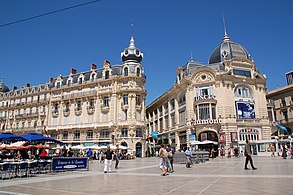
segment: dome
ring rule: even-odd
[[[233,42],[227,34],[225,34],[222,42],[213,52],[210,57],[209,62],[209,64],[212,64],[221,62],[225,60],[229,60],[235,58],[243,58],[250,59],[249,55],[245,48],[241,45],[237,43]]]
[[[0,84],[0,92],[5,93],[9,91],[9,88],[5,85],[4,84],[3,80]]]
[[[128,48],[124,49],[123,53],[122,51],[121,53],[121,57],[123,62],[130,61],[139,62],[139,63],[141,62],[143,58],[143,54],[139,49],[135,47],[133,35],[130,40],[130,44]]]

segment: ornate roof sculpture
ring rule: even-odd
[[[143,58],[143,54],[140,50],[140,49],[135,47],[135,43],[134,38],[135,37],[131,36],[130,43],[128,48],[125,48],[123,52],[121,52],[121,57],[123,62],[130,61],[138,62],[139,63],[141,62]]]

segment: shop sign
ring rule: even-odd
[[[195,126],[193,125],[206,124],[218,124],[222,123],[222,120],[220,119],[210,119],[208,120],[191,120],[191,125],[192,125]]]
[[[88,158],[77,158],[64,157],[60,158],[53,158],[52,167],[53,171],[64,171],[69,170],[84,169],[88,169]]]

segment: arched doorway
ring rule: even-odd
[[[136,145],[136,157],[142,157],[142,145],[139,141]]]

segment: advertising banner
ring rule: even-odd
[[[75,158],[67,157],[62,157],[60,158],[53,158],[52,167],[53,171],[64,171],[69,170],[84,169],[88,169],[88,158],[83,158],[85,157],[80,158],[74,157]]]
[[[231,141],[233,142],[237,142],[238,141],[237,136],[237,132],[231,132]]]
[[[255,115],[254,104],[250,102],[236,102],[237,116],[238,119],[255,119]]]
[[[207,133],[201,133],[201,141],[203,141],[207,140]]]
[[[225,133],[220,133],[219,136],[219,143],[224,143],[225,141]]]

